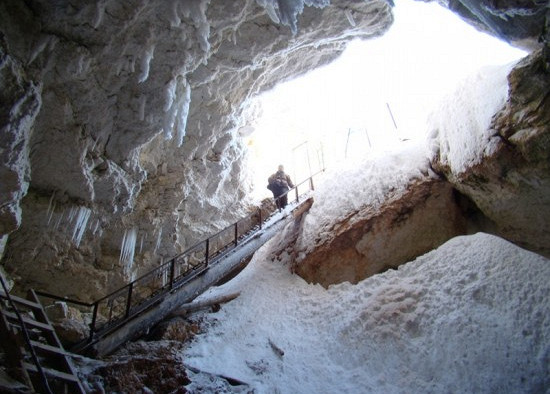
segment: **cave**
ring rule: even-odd
[[[216,0],[168,1],[25,1],[0,3],[0,137],[0,251],[2,276],[15,295],[34,289],[90,303],[174,257],[211,235],[263,207],[253,198],[247,139],[257,115],[252,104],[264,92],[336,60],[351,41],[373,39],[387,34],[393,23],[393,0],[243,0],[227,2]],[[506,81],[502,102],[494,103],[487,124],[448,124],[452,114],[441,113],[428,132],[428,157],[419,174],[399,185],[387,185],[386,191],[369,205],[348,209],[330,223],[315,224],[306,213],[300,224],[284,230],[272,255],[291,259],[289,271],[322,288],[357,283],[430,252],[456,236],[484,231],[544,258],[550,257],[550,127],[550,44],[549,9],[546,1],[437,0],[438,4],[481,31],[529,53],[501,78]],[[457,110],[477,116],[486,103],[455,100]],[[471,147],[483,161],[461,161],[460,153]],[[470,81],[482,98],[488,95],[475,80]],[[262,363],[247,366],[261,375]],[[322,209],[322,202],[314,200],[311,210]],[[481,138],[467,130],[482,127]]]

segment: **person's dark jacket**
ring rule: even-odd
[[[278,171],[271,175],[268,179],[268,189],[272,191],[275,197],[279,196],[287,192],[289,189],[294,187],[294,186],[289,176],[283,171]]]

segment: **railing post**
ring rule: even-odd
[[[298,186],[295,187],[296,198],[296,202],[300,202],[299,201]]]
[[[169,288],[172,289],[173,287],[175,272],[175,260],[176,260],[175,258],[171,260],[170,267],[170,279]]]
[[[99,306],[99,302],[97,300],[93,305],[92,320],[90,326],[89,342],[92,342],[94,333],[95,333],[95,328],[97,320],[98,310]]]
[[[130,314],[131,302],[132,295],[134,282],[131,282],[129,285],[128,293],[127,297],[127,301],[125,317],[127,318],[129,315]]]
[[[312,190],[312,191],[316,189],[314,189],[313,176],[311,176],[310,179],[310,190]]]
[[[238,242],[238,222],[235,222],[234,227],[234,241],[235,247],[237,246]]]
[[[206,241],[205,252],[205,262],[206,266],[208,266],[209,260],[209,237]]]
[[[262,213],[261,208],[258,208],[259,225],[259,228],[262,229]]]

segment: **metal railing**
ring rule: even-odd
[[[128,320],[149,308],[159,301],[161,296],[180,287],[204,271],[214,262],[242,243],[254,236],[262,227],[265,219],[273,212],[259,208],[255,212],[244,218],[239,220],[206,239],[199,242],[175,257],[139,277],[126,285],[91,303],[84,302],[39,291],[35,293],[42,297],[64,302],[88,309],[92,313],[87,342],[91,343],[98,336],[105,335],[119,327]],[[295,195],[291,203],[300,201],[300,197],[314,189],[313,178],[325,170],[321,170],[298,184],[284,195]],[[307,190],[303,189],[307,184]]]

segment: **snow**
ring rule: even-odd
[[[431,151],[433,156],[438,155],[442,164],[450,167],[453,173],[458,174],[481,161],[484,156],[491,153],[491,148],[499,137],[494,136],[498,133],[490,127],[491,119],[495,113],[502,108],[508,98],[508,91],[507,76],[512,68],[518,62],[514,62],[507,65],[486,67],[464,80],[457,88],[455,92],[447,96],[429,118],[428,123],[429,134],[428,139]]]
[[[202,298],[238,292],[242,295],[206,318],[206,331],[194,340],[181,356],[185,364],[202,371],[243,381],[258,393],[379,393],[440,392],[487,393],[550,392],[550,261],[493,235],[479,233],[454,238],[435,250],[393,270],[366,279],[355,285],[344,283],[325,288],[308,283],[290,272],[291,258],[284,253],[277,257],[272,252],[282,241],[276,236],[256,253],[247,268],[233,280],[204,294]],[[327,171],[322,183],[316,182],[313,205],[306,217],[299,243],[312,244],[334,223],[360,208],[377,209],[386,199],[403,192],[414,180],[431,176],[429,160],[438,150],[443,161],[457,171],[482,160],[492,146],[491,116],[501,107],[507,97],[506,76],[510,65],[497,72],[483,70],[458,88],[458,98],[447,100],[432,118],[433,131],[426,141],[401,144],[398,151],[373,153],[361,162],[348,162]],[[234,392],[245,392],[242,387],[236,386]]]
[[[259,393],[408,392],[544,392],[550,385],[548,357],[550,353],[550,307],[547,301],[550,294],[550,263],[547,259],[519,248],[495,236],[479,234],[454,238],[439,248],[395,270],[369,278],[355,285],[344,283],[325,289],[318,285],[311,285],[289,272],[287,257],[275,262],[269,254],[269,244],[256,254],[249,266],[236,279],[202,296],[207,297],[239,291],[241,296],[210,317],[211,326],[206,333],[199,335],[183,355],[184,362],[198,369],[244,381]]]

